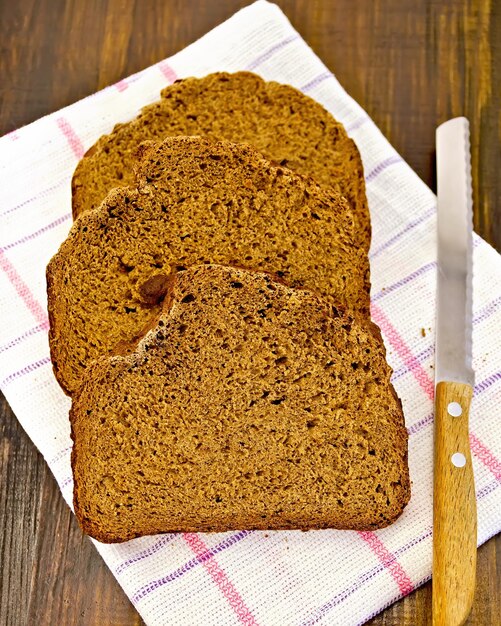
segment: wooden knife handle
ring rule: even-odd
[[[470,612],[474,595],[476,571],[477,527],[476,498],[469,440],[468,419],[473,390],[470,385],[452,382],[439,382],[436,389],[434,476],[433,564],[432,603],[433,626],[459,626],[465,622]]]

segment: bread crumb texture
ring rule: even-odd
[[[89,367],[71,408],[75,510],[84,531],[102,542],[119,542],[147,534],[181,531],[224,531],[232,529],[307,529],[311,528],[374,529],[386,526],[400,515],[410,496],[407,462],[407,436],[400,402],[392,387],[384,347],[377,326],[360,322],[341,308],[330,305],[309,291],[290,288],[263,273],[205,264],[179,273],[171,279],[163,309],[152,327],[131,355],[100,358]]]
[[[136,148],[146,140],[160,140],[169,136],[202,135],[216,140],[221,139],[252,144],[268,159],[303,174],[311,175],[320,183],[334,188],[347,198],[355,216],[357,243],[367,251],[370,244],[371,231],[362,162],[356,145],[347,135],[345,129],[317,102],[290,86],[266,81],[249,72],[217,73],[201,78],[191,78],[177,81],[163,90],[159,101],[144,108],[139,116],[131,122],[117,125],[111,134],[101,137],[80,162],[75,172],[72,183],[74,217],[89,209],[97,208],[112,188],[134,184],[133,166]]]
[[[139,151],[135,186],[111,191],[99,209],[84,213],[74,224],[68,237],[50,263],[47,272],[51,354],[57,379],[69,394],[75,391],[86,368],[92,360],[107,354],[130,351],[144,330],[159,313],[170,273],[195,264],[215,263],[269,271],[281,276],[292,285],[311,288],[326,298],[367,316],[369,309],[369,264],[367,254],[355,241],[352,211],[346,201],[336,192],[268,161],[252,147],[194,137],[168,138],[160,143],[143,144]]]

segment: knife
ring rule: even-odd
[[[457,626],[465,622],[470,612],[474,596],[476,569],[477,531],[476,503],[468,426],[470,405],[473,394],[474,374],[472,367],[472,202],[469,124],[466,118],[460,117],[444,122],[436,132],[438,211],[437,221],[438,261],[435,382],[434,494],[433,503],[433,553],[432,622],[434,626]]]

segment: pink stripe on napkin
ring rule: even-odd
[[[169,83],[170,84],[174,83],[178,78],[176,73],[169,63],[166,61],[162,61],[157,64],[157,66],[160,70]]]
[[[0,267],[4,272],[17,293],[37,322],[45,329],[49,329],[49,321],[45,310],[37,301],[27,285],[21,277],[14,266],[9,260],[3,251],[4,250],[0,250]]]
[[[80,139],[76,133],[74,129],[66,118],[61,117],[57,119],[57,124],[60,129],[66,138],[70,147],[74,154],[77,159],[81,159],[83,156],[85,151],[82,143]]]
[[[216,585],[230,605],[239,621],[247,626],[258,626],[256,621],[250,610],[244,602],[241,596],[225,572],[217,563],[214,556],[203,561],[203,566],[209,574]],[[183,533],[183,539],[197,556],[208,552],[208,548],[201,538],[200,534],[188,533]]]
[[[434,399],[434,384],[415,355],[412,353],[395,327],[390,321],[388,317],[378,305],[371,303],[371,313],[374,320],[380,327],[383,333],[394,348],[402,360],[408,371],[412,372],[415,378],[429,399]]]
[[[493,474],[500,483],[501,481],[501,463],[487,447],[484,443],[482,443],[476,435],[470,432],[470,444],[472,452],[476,455]]]
[[[388,569],[398,586],[399,590],[402,595],[406,595],[413,591],[414,587],[409,577],[394,555],[391,554],[378,536],[373,532],[359,532],[359,536],[365,541],[384,566]]]

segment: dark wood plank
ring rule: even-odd
[[[142,623],[138,615],[87,537],[83,536],[72,513],[62,498],[56,483],[48,468],[2,397],[0,403],[0,559],[2,566],[0,582],[0,624],[8,626],[96,625],[101,624],[133,625]]]
[[[499,140],[501,133],[498,96],[501,83],[501,3],[491,0],[428,0],[418,3],[413,0],[281,0],[277,1],[299,31],[422,178],[433,187],[434,131],[437,124],[454,115],[466,114],[472,126],[475,227],[480,234],[501,250],[501,189]],[[176,52],[246,4],[246,0],[86,0],[20,0],[15,3],[0,3],[0,77],[0,133],[7,132],[72,102]],[[141,620],[90,543],[82,536],[47,467],[2,399],[0,415],[0,625],[49,624],[139,624]],[[501,540],[497,537],[479,550],[477,595],[469,624],[495,625],[500,614]],[[371,625],[420,626],[430,624],[430,583],[373,619]]]

